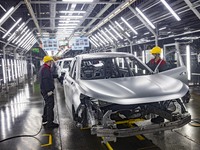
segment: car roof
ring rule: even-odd
[[[100,52],[98,53],[91,53],[78,55],[75,57],[81,57],[83,59],[97,58],[101,58],[104,57],[102,58],[117,57],[126,57],[135,56],[133,54],[121,52]]]
[[[57,61],[70,61],[74,58],[64,58],[59,60]]]

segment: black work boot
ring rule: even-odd
[[[45,126],[45,128],[58,128],[59,126],[59,124],[53,122],[51,123],[47,123]]]
[[[151,122],[157,124],[164,122],[164,118],[159,116],[155,117],[157,118],[153,118],[152,117]]]

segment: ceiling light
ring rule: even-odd
[[[69,25],[73,26],[77,26],[79,24],[63,24],[61,23],[57,25],[62,26],[66,26],[64,25],[69,26],[67,25],[71,26]]]
[[[97,46],[90,38],[89,40],[92,44],[93,45],[97,48]]]
[[[77,23],[81,21],[77,20],[59,20],[59,22],[64,23],[68,23],[72,22],[73,23],[77,22]]]
[[[59,26],[61,27],[56,27],[60,29],[60,28],[67,29],[73,29],[77,27],[71,26],[72,27],[68,26]]]
[[[98,43],[97,44],[95,40],[90,37],[89,39],[98,46],[100,47],[100,45]]]
[[[26,26],[22,31],[20,35],[15,38],[12,42],[13,43],[17,40],[19,36],[23,34],[28,27]]]
[[[166,27],[163,27],[158,30],[160,31],[166,29]]]
[[[70,11],[59,11],[59,13],[70,13],[68,14],[77,13],[86,13],[86,11],[76,11],[72,10]]]
[[[118,40],[106,27],[105,29],[117,42]]]
[[[84,16],[69,16],[65,15],[67,16],[60,16],[60,18],[82,18]]]
[[[9,37],[7,41],[10,41],[16,34],[25,24],[26,23],[22,23],[14,33]]]
[[[113,40],[102,30],[101,29],[101,33],[103,33],[106,38],[110,41],[113,42]]]
[[[109,26],[121,39],[123,39],[123,37],[110,25]]]
[[[178,21],[182,20],[180,18],[169,5],[165,0],[161,0],[161,1],[165,6],[177,20]]]
[[[24,37],[25,36],[28,34],[29,30],[29,28],[20,38],[16,43],[17,45]]]
[[[150,32],[146,32],[145,34],[144,32],[144,35],[148,35],[149,33]]]
[[[186,63],[188,76],[188,80],[191,80],[191,61],[190,58],[191,60],[190,55],[191,57],[190,50],[190,45],[187,45],[186,48]]]
[[[14,7],[11,7],[0,20],[0,24],[5,21],[5,20],[11,13],[14,9]]]
[[[136,10],[145,20],[154,30],[155,28],[155,27],[148,18],[144,15],[140,9],[136,7]]]
[[[96,38],[102,43],[105,45],[107,44],[96,34],[95,33]]]
[[[116,24],[123,32],[124,30],[120,24],[116,21],[115,22]]]
[[[122,17],[121,16],[122,21],[132,30],[135,34],[138,34],[136,30],[131,27],[133,26],[129,26],[131,25]]]
[[[21,17],[10,29],[6,32],[7,33],[3,35],[5,36],[1,37],[4,39],[14,28],[22,19]]]
[[[30,36],[31,32],[25,36],[22,41],[19,41],[21,42],[17,45],[19,46]]]
[[[130,34],[127,32],[124,33],[129,37],[130,37]]]
[[[106,37],[103,37],[99,32],[97,33],[106,43],[110,44],[109,43],[105,38]]]
[[[103,46],[103,44],[97,40],[98,39],[94,36],[89,37],[95,40],[93,41],[97,41],[95,42],[97,43],[102,46]]]
[[[26,43],[27,43],[33,39],[34,37],[32,34],[31,36],[26,39],[28,40],[25,40],[23,44],[22,43],[21,47],[25,47]]]

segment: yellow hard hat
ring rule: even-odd
[[[43,61],[45,63],[49,61],[54,61],[54,59],[50,56],[44,56]]]
[[[158,46],[156,46],[152,48],[150,52],[152,54],[160,54],[161,52],[161,48]]]

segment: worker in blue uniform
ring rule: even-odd
[[[59,124],[53,122],[54,120],[54,109],[53,111],[54,105],[54,89],[55,89],[53,76],[52,74],[51,67],[53,63],[53,58],[49,56],[45,56],[43,59],[44,64],[41,67],[39,71],[39,80],[41,93],[44,99],[45,103],[42,119],[43,125],[45,125],[46,128],[55,128],[59,127]]]

